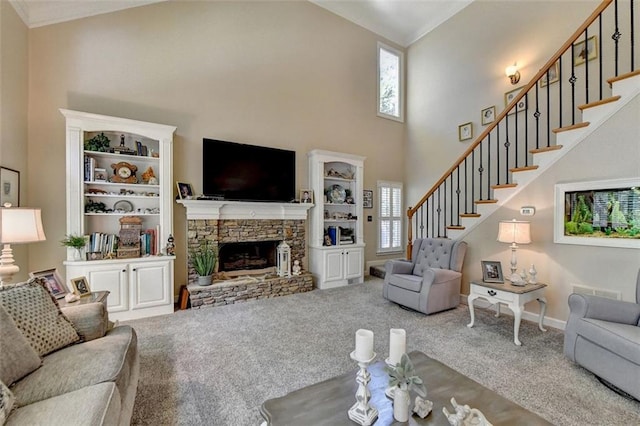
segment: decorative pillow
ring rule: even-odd
[[[15,398],[13,394],[9,389],[4,383],[0,381],[0,425],[4,425],[10,413],[13,408],[15,402]]]
[[[0,303],[0,381],[9,385],[27,375],[38,368],[41,364],[41,360],[37,353],[20,331],[12,318]]]
[[[47,289],[45,280],[41,278],[33,278],[27,282],[0,288],[0,302],[15,322],[18,328],[29,341],[32,347],[42,356],[67,346],[78,341],[79,337],[71,322],[61,312],[56,300]]]

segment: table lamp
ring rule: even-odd
[[[34,208],[11,208],[11,204],[7,203],[0,210],[0,243],[4,245],[0,257],[0,285],[11,282],[13,275],[19,271],[19,267],[15,264],[12,249],[10,244],[18,244],[42,241],[46,240],[41,219],[41,210]]]
[[[523,279],[517,273],[517,266],[516,251],[518,247],[517,244],[527,244],[531,243],[530,232],[530,222],[524,221],[518,221],[514,219],[510,221],[501,221],[499,224],[499,229],[497,241],[511,244],[510,248],[512,252],[511,263],[511,275],[508,280],[517,285],[523,282]]]

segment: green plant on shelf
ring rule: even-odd
[[[84,141],[84,148],[86,151],[107,152],[109,151],[110,142],[109,138],[104,135],[104,133],[100,133],[89,139]]]

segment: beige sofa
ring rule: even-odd
[[[79,341],[39,357],[41,365],[10,385],[8,393],[13,394],[13,408],[6,411],[6,425],[126,425],[130,424],[139,375],[139,358],[136,332],[129,326],[120,326],[110,329],[106,307],[101,303],[91,303],[83,305],[61,308],[63,315],[56,319],[62,321],[68,319],[78,333]],[[0,331],[0,338],[6,338],[8,333],[15,332],[17,321],[13,322],[17,314],[5,315],[11,310],[0,306]],[[0,347],[0,357],[4,358],[2,367],[4,371],[16,372],[15,366],[7,365],[11,360],[10,350],[5,340]],[[24,335],[29,332],[23,326],[17,330]],[[20,356],[20,360],[13,360],[16,364],[24,361],[25,356]],[[13,341],[19,340],[20,336],[15,335]]]

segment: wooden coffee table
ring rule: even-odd
[[[423,420],[416,415],[411,416],[408,425],[448,425],[448,421],[442,412],[443,407],[453,411],[450,400],[453,396],[458,403],[479,409],[494,426],[503,425],[525,424],[529,426],[551,424],[537,415],[506,399],[469,378],[420,352],[414,351],[409,354],[418,376],[422,378],[427,388],[427,399],[434,403],[433,411]],[[355,402],[355,393],[358,387],[355,379],[357,370],[292,392],[282,397],[265,401],[259,409],[268,425],[278,426],[289,425],[332,425],[356,425],[348,417],[347,411]],[[388,375],[383,371],[384,363],[380,361],[368,367],[372,378],[368,386],[372,396],[370,404],[378,410],[379,415],[375,425],[394,425],[392,401],[383,394],[388,382]],[[410,399],[415,400],[413,392]]]

